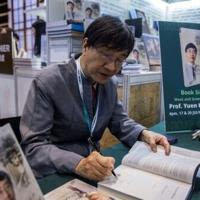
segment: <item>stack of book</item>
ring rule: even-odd
[[[41,68],[41,60],[39,59],[23,58],[13,58],[13,61],[14,67],[21,67],[36,68]]]
[[[124,74],[137,74],[141,73],[141,72],[143,65],[141,64],[130,64],[132,63],[129,64],[125,63],[127,64],[123,66],[121,73]]]
[[[57,63],[64,62],[70,58],[72,54],[80,53],[81,52],[81,48],[83,32],[83,25],[82,23],[68,24],[65,20],[61,20],[63,21],[51,22],[47,24],[48,44],[49,63]]]

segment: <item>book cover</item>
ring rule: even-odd
[[[159,65],[159,66],[161,65],[160,52],[160,48],[159,37],[155,35],[145,34],[142,35],[142,36],[144,43],[147,54],[148,59],[149,63],[150,66],[154,66]]]
[[[0,128],[0,192],[0,199],[4,199],[5,196],[7,196],[9,200],[42,200],[44,199],[39,187],[33,174],[20,147],[14,134],[10,126],[11,125],[6,125]]]
[[[52,191],[48,193],[44,196],[45,198],[45,200],[82,200],[88,200],[87,196],[87,192],[88,193],[95,191],[96,191],[96,188],[88,184],[77,179],[73,179],[73,180],[68,182]]]
[[[64,0],[64,6],[65,10],[64,19],[68,21],[83,21],[84,17],[84,11],[83,13],[84,4],[84,0]]]
[[[100,16],[100,3],[93,1],[85,1],[84,6],[84,30],[86,30],[89,25],[97,18]]]
[[[126,60],[127,63],[135,64],[138,65],[138,64],[143,66],[141,66],[141,69],[145,70],[149,70],[149,64],[146,51],[143,41],[140,39],[136,38],[135,40],[135,44],[133,49],[132,52],[131,52]]]

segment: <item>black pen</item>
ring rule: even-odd
[[[88,140],[89,143],[101,156],[102,154],[99,147],[97,146],[95,142],[92,141],[91,137],[89,137]],[[115,172],[114,171],[114,170],[111,171],[114,177],[115,176],[117,179],[117,176]]]

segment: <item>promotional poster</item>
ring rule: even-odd
[[[200,24],[185,23],[167,22],[159,22],[160,45],[161,49],[162,77],[163,75],[163,87],[164,99],[165,117],[166,131],[172,132],[175,131],[192,131],[200,128],[200,75],[199,71],[200,49]]]

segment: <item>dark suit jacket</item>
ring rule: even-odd
[[[90,133],[83,117],[83,106],[79,91],[76,70],[76,62],[72,59],[66,64],[52,66],[45,69],[35,78],[30,89],[26,103],[21,120],[20,128],[22,136],[22,145],[26,155],[32,168],[37,176],[41,176],[57,172],[62,173],[72,173],[79,161],[90,153],[89,148],[88,139]],[[94,141],[98,142],[101,138],[104,131],[107,126],[112,133],[123,142],[130,146],[132,146],[137,139],[144,127],[138,124],[127,116],[123,109],[121,102],[118,101],[117,96],[117,88],[115,78],[111,78],[105,85],[99,85],[100,99],[99,113],[94,131]],[[93,117],[92,104],[92,91],[91,84],[88,79],[83,76],[84,101],[85,100],[87,109],[91,118]]]

